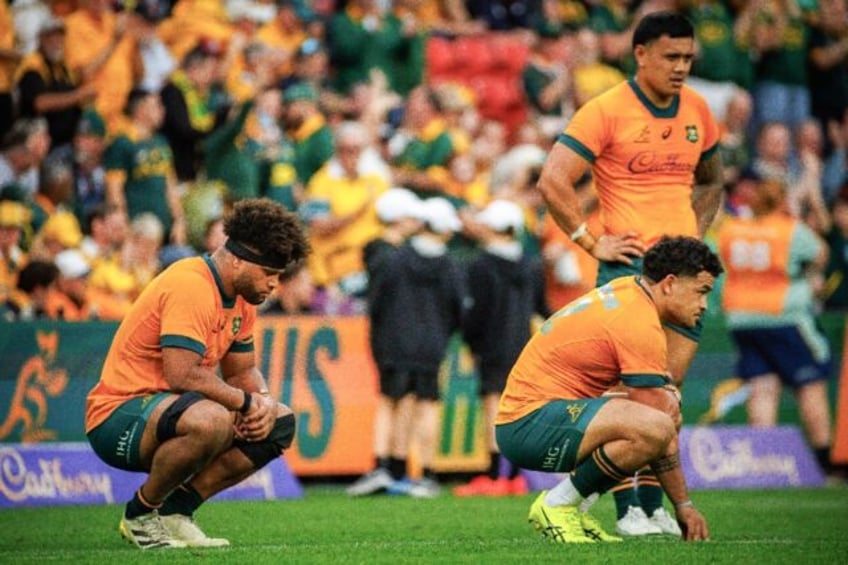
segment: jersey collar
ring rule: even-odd
[[[639,100],[655,118],[673,118],[677,116],[680,99],[680,95],[675,95],[670,105],[666,108],[661,108],[655,105],[645,94],[636,82],[634,76],[628,79],[629,85]]]
[[[224,308],[233,308],[235,305],[235,298],[232,298],[226,295],[223,287],[223,283],[213,261],[208,253],[203,255],[203,259],[212,273],[214,279]]]

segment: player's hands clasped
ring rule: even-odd
[[[241,415],[236,422],[236,432],[237,436],[246,441],[260,441],[266,439],[274,424],[276,417],[276,409],[277,405],[276,401],[268,396],[254,392],[252,395],[252,400],[251,407],[247,414]]]
[[[620,235],[603,235],[599,236],[591,250],[591,254],[598,260],[610,262],[619,262],[632,265],[632,257],[641,257],[645,251],[645,245],[639,238],[635,232],[627,232]]]
[[[702,514],[693,505],[688,507],[676,509],[676,516],[682,532],[682,539],[685,541],[706,541],[710,539],[707,523]]]

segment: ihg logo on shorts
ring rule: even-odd
[[[558,467],[559,463],[566,452],[570,443],[570,438],[561,446],[553,446],[549,447],[542,461],[542,470],[549,472],[555,471]]]

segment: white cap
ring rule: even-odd
[[[230,21],[245,19],[261,23],[266,23],[272,20],[276,15],[276,6],[272,4],[265,4],[250,0],[231,0],[226,7]]]
[[[82,252],[76,249],[67,249],[57,254],[53,260],[60,273],[65,279],[77,279],[85,276],[89,273],[91,269]]]
[[[455,232],[459,231],[463,227],[455,208],[447,199],[439,197],[435,197],[424,200],[423,205],[423,219],[433,232],[443,234]]]
[[[522,208],[517,204],[511,201],[505,200],[493,200],[486,208],[476,215],[477,221],[497,232],[504,232],[511,228],[515,234],[519,232],[524,228],[524,214]]]
[[[391,188],[382,194],[377,200],[375,204],[375,208],[378,218],[385,223],[392,223],[404,218],[409,218],[422,219],[423,215],[422,202],[413,192],[405,188]]]

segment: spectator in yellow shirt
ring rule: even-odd
[[[363,153],[369,142],[367,130],[360,124],[353,122],[344,122],[336,130],[336,154],[312,179],[307,187],[306,201],[302,207],[302,214],[309,228],[313,251],[308,264],[317,285],[338,288],[345,294],[356,295],[364,291],[367,279],[361,253],[365,244],[379,236],[382,229],[374,208],[375,199],[390,187],[387,178],[377,170],[369,167]]]
[[[133,33],[128,33],[133,15],[127,12],[116,14],[109,0],[81,0],[80,8],[66,18],[65,56],[67,65],[81,80],[83,84],[92,83],[96,85],[97,95],[95,101],[95,107],[112,131],[119,126],[127,97],[134,84],[136,76],[141,69]]]

